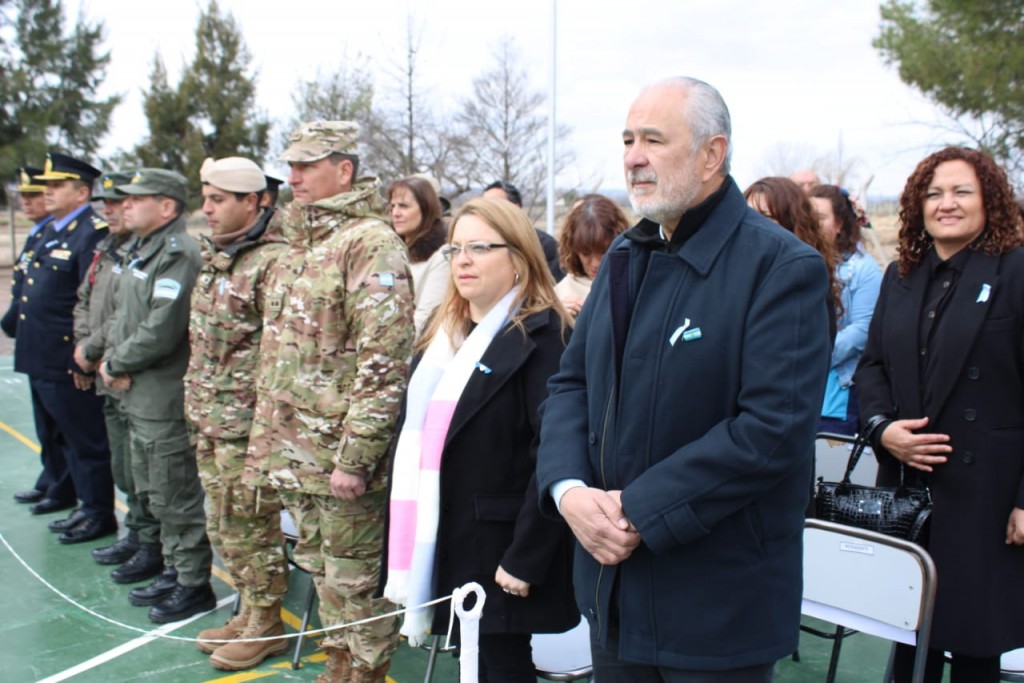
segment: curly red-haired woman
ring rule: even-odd
[[[945,651],[952,653],[952,683],[994,683],[1000,679],[1000,653],[1024,646],[1024,452],[1024,251],[1020,234],[1021,222],[1005,173],[988,156],[969,149],[947,148],[925,158],[910,176],[900,200],[899,259],[886,270],[863,356],[856,374],[864,432],[871,437],[879,462],[879,485],[896,485],[902,467],[909,479],[921,479],[932,489],[933,509],[930,533],[924,542],[934,560],[940,577],[925,681],[940,681]],[[896,681],[909,681],[914,649],[899,645],[896,662]]]

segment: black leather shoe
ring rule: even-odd
[[[15,493],[13,496],[16,502],[25,504],[41,502],[45,496],[45,492],[37,489],[32,489]]]
[[[97,563],[105,565],[123,564],[129,560],[140,547],[137,533],[132,529],[126,536],[119,539],[114,544],[91,550],[92,557]]]
[[[173,568],[167,568],[160,573],[154,581],[146,586],[133,589],[129,592],[129,601],[136,606],[156,605],[172,594],[179,586],[177,582],[177,571]]]
[[[214,610],[216,606],[216,597],[209,582],[200,586],[190,587],[177,585],[173,592],[162,601],[150,608],[148,616],[151,621],[163,624],[182,620],[199,613]]]
[[[48,527],[52,532],[59,533],[66,532],[84,521],[88,518],[84,511],[78,509],[66,518],[61,520],[57,520],[49,523]]]
[[[70,501],[61,501],[45,497],[37,503],[31,506],[30,512],[36,515],[47,514],[71,508],[75,506],[76,502],[72,500]]]
[[[92,518],[87,518],[60,535],[58,539],[62,544],[75,544],[94,540],[117,532],[117,523],[115,519],[99,520]]]
[[[112,571],[110,575],[114,582],[122,584],[136,583],[150,579],[160,574],[165,570],[160,544],[140,544],[139,548],[124,564]]]

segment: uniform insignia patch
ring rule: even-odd
[[[175,280],[168,278],[163,278],[156,281],[153,292],[153,299],[163,299],[176,300],[180,294],[182,286]]]
[[[52,258],[64,261],[70,259],[71,255],[71,251],[67,249],[53,249],[49,254]]]

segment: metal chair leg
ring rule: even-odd
[[[429,652],[427,666],[424,679],[424,683],[432,683],[432,679],[436,661],[440,647],[441,635],[434,635],[432,641]]]
[[[301,667],[300,660],[301,652],[306,632],[316,597],[316,591],[315,584],[310,576],[310,585],[307,596],[306,603],[300,627],[299,635],[296,639],[296,644],[293,655],[292,666],[293,671]]]

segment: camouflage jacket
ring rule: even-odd
[[[367,477],[368,490],[384,489],[387,468],[381,465],[389,446],[405,389],[414,331],[414,304],[407,253],[399,237],[384,220],[377,179],[364,179],[347,192],[306,205],[293,202],[283,210],[282,227],[290,246],[276,262],[265,308],[257,404],[247,467],[259,474],[251,483],[269,482],[272,486],[318,495],[330,495],[330,475],[334,468]],[[273,436],[272,448],[256,443],[260,431]]]
[[[144,238],[131,238],[130,252],[118,278],[115,317],[108,331],[105,359],[112,375],[130,374],[132,382],[121,403],[125,411],[138,417],[155,420],[183,420],[183,377],[188,364],[189,350],[187,337],[190,296],[201,260],[198,244],[186,231],[184,216],[180,216],[169,224]]]
[[[271,225],[273,209],[265,209],[249,232],[226,248],[218,249],[208,237],[202,241],[203,262],[192,293],[189,332],[191,354],[185,381],[185,410],[188,418],[202,434],[210,438],[227,439],[248,438],[256,399],[255,379],[258,371],[260,338],[262,333],[265,292],[264,285],[268,270],[284,249],[284,239]]]

